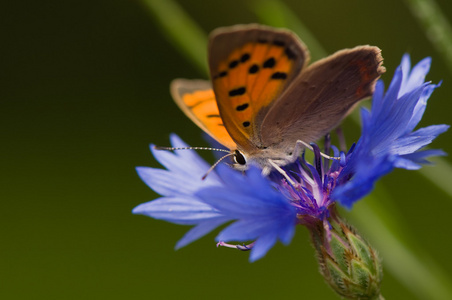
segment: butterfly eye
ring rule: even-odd
[[[246,161],[245,157],[239,150],[235,150],[234,155],[234,161],[238,164],[242,165],[246,165]]]

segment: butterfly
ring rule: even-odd
[[[204,131],[231,151],[234,157],[236,168],[242,170],[253,164],[260,166],[264,174],[268,174],[273,168],[294,162],[299,156],[307,143],[315,141],[337,126],[357,102],[372,95],[377,79],[385,72],[379,48],[372,46],[360,46],[350,49],[341,50],[308,66],[309,52],[301,40],[293,32],[283,29],[277,29],[262,25],[251,24],[220,28],[213,31],[209,37],[208,52],[208,59],[211,81],[199,80],[176,79],[171,84],[170,90],[175,101],[185,114]]]

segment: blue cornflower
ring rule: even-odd
[[[410,71],[410,58],[407,53],[402,59],[402,63],[397,69],[388,90],[385,94],[383,81],[378,81],[373,95],[371,112],[364,108],[361,112],[362,122],[362,134],[355,148],[349,154],[346,166],[338,180],[339,187],[334,191],[333,198],[349,208],[358,200],[371,191],[377,179],[396,168],[402,168],[412,170],[421,168],[421,163],[428,163],[427,157],[446,154],[440,150],[421,150],[440,134],[446,131],[450,127],[446,125],[435,125],[426,127],[413,131],[421,119],[426,107],[427,101],[434,89],[440,86],[424,81],[431,64],[431,58],[426,58],[421,61]]]
[[[250,260],[254,261],[264,256],[277,240],[287,245],[293,237],[296,223],[315,229],[320,223],[325,230],[326,237],[330,240],[332,227],[329,220],[335,220],[334,205],[336,201],[349,208],[359,199],[371,191],[376,181],[395,168],[416,169],[431,155],[445,155],[441,150],[421,150],[441,133],[448,129],[448,125],[435,125],[413,131],[424,113],[427,100],[438,85],[423,82],[431,63],[429,58],[424,59],[410,71],[409,55],[405,55],[386,93],[382,81],[377,82],[371,112],[362,109],[362,134],[358,142],[347,153],[341,152],[327,141],[324,152],[331,152],[341,160],[330,161],[321,157],[319,148],[313,143],[314,159],[312,164],[308,163],[303,156],[293,164],[284,167],[284,174],[275,171],[267,177],[262,176],[258,168],[252,167],[244,174],[224,166],[220,166],[209,174],[205,180],[201,179],[211,167],[192,150],[172,152],[151,150],[154,156],[167,170],[143,167],[137,168],[138,173],[144,182],[163,197],[136,207],[132,212],[183,225],[196,225],[177,243],[176,248],[180,248],[205,235],[221,225],[230,223],[216,236],[221,245],[232,246],[224,242],[235,241],[241,242],[254,241],[251,246],[237,246],[240,250],[252,248]],[[172,147],[188,147],[177,136],[171,135]]]

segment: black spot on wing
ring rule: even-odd
[[[272,57],[268,59],[264,62],[263,67],[266,68],[273,68],[275,66],[276,62],[274,58]]]
[[[212,78],[214,79],[221,78],[226,76],[227,75],[227,71],[223,71],[219,73]]]
[[[250,122],[248,121],[243,122],[242,124],[245,128],[250,126]]]
[[[238,67],[236,66],[240,63],[239,62],[238,60],[234,60],[229,63],[229,68],[232,69],[236,67]]]
[[[247,103],[243,103],[245,104],[240,105],[239,104],[236,108],[237,111],[243,111],[249,107],[249,104]]]
[[[285,42],[280,40],[274,40],[273,43],[274,45],[283,47],[284,45],[285,47]]]
[[[220,115],[218,114],[210,114],[205,117],[209,118],[220,118]]]
[[[249,73],[251,74],[254,74],[258,72],[259,70],[259,66],[256,64],[252,65],[249,69]]]
[[[244,53],[240,58],[240,59],[233,60],[229,62],[229,66],[228,64],[229,69],[233,69],[239,65],[239,63],[243,63],[249,60],[251,56],[250,55],[249,53]],[[223,73],[225,73],[226,76],[227,74],[227,72],[225,70]],[[223,76],[219,76],[221,73],[220,74],[219,73],[218,77],[222,77]]]
[[[246,90],[246,87],[241,87],[239,88],[233,89],[229,91],[229,95],[230,97],[239,96],[245,94]]]
[[[276,72],[272,74],[271,79],[286,79],[287,77],[287,73],[281,72]]]
[[[240,59],[240,62],[243,63],[249,60],[250,58],[250,54],[246,53],[242,55]]]

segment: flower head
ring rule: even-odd
[[[325,153],[332,151],[334,156],[341,159],[332,161],[323,158],[318,147],[313,143],[314,159],[312,164],[302,157],[294,163],[283,167],[283,172],[273,171],[267,178],[256,168],[251,168],[244,174],[221,165],[204,180],[200,179],[209,169],[209,165],[192,150],[174,152],[151,150],[155,157],[167,170],[142,167],[136,168],[141,179],[163,197],[140,205],[132,212],[183,225],[196,225],[177,243],[176,248],[182,247],[203,236],[221,225],[229,223],[216,238],[222,243],[232,241],[244,242],[253,241],[250,261],[262,258],[278,240],[285,244],[290,243],[297,223],[312,228],[323,228],[321,235],[331,240],[332,232],[331,213],[336,201],[349,208],[358,200],[371,191],[376,181],[395,168],[418,169],[428,156],[445,154],[439,150],[422,150],[430,142],[450,126],[436,125],[414,130],[425,110],[427,100],[438,85],[423,82],[430,66],[430,59],[424,59],[410,71],[409,55],[405,55],[386,93],[382,81],[377,82],[371,111],[362,110],[362,134],[358,142],[346,154],[325,142]],[[187,147],[177,136],[171,135],[173,147]],[[331,247],[326,243],[325,249]],[[238,249],[249,249],[245,246]]]

